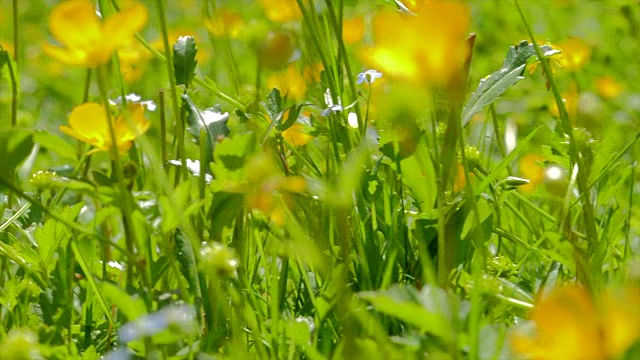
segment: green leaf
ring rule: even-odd
[[[11,57],[8,51],[4,50],[0,45],[0,79],[5,78],[10,80],[10,86],[14,86],[18,88],[11,91],[16,90],[16,93],[19,93],[20,79],[20,74],[16,71],[17,65],[15,61]]]
[[[119,311],[123,313],[128,321],[132,321],[147,313],[146,306],[142,298],[129,295],[126,291],[111,283],[107,282],[102,282],[101,287],[105,297],[109,301],[117,307]]]
[[[437,192],[437,186],[434,166],[428,154],[428,150],[424,141],[421,141],[416,151],[413,155],[406,158],[401,161],[403,182],[408,186],[416,202],[416,206],[423,212],[433,209],[435,202],[435,196]]]
[[[225,137],[230,133],[227,124],[229,116],[228,112],[223,113],[218,106],[210,107],[204,110],[199,110],[187,94],[182,94],[183,106],[187,115],[187,130],[193,137],[196,142],[199,142],[200,138],[201,129],[204,129],[207,135],[207,159],[199,159],[210,163],[213,159],[213,154],[215,147],[219,140]]]
[[[288,115],[287,119],[282,123],[279,129],[280,131],[284,131],[291,127],[296,121],[299,116],[301,110],[303,106],[304,105],[300,105],[294,104],[289,108]]]
[[[33,141],[48,149],[54,152],[60,156],[68,160],[77,161],[76,149],[70,144],[62,139],[61,137],[46,131],[36,131],[33,137]]]
[[[195,291],[199,287],[197,271],[197,266],[194,252],[192,244],[178,228],[175,233],[176,257],[180,265],[180,269],[184,277],[186,278],[190,288]]]
[[[281,116],[282,108],[282,97],[280,92],[277,88],[273,88],[267,97],[266,102],[264,105],[267,112],[270,117],[272,122],[276,122],[280,120],[279,117]]]
[[[177,84],[189,87],[195,74],[195,69],[197,62],[195,58],[197,52],[195,40],[194,36],[180,36],[173,47],[173,62],[175,78]]]
[[[462,112],[462,127],[466,126],[473,116],[482,109],[496,100],[509,88],[522,79],[525,68],[530,58],[536,56],[534,45],[524,40],[515,46],[511,46],[508,51],[502,66],[498,71],[481,80],[478,87],[468,100]],[[560,52],[544,44],[541,48],[545,57],[549,57]]]
[[[425,286],[420,294],[415,288],[394,285],[389,290],[382,292],[363,292],[358,295],[373,305],[374,309],[382,313],[399,319],[408,324],[412,325],[421,331],[430,333],[446,341],[451,340],[451,324],[448,318],[445,314],[449,307],[446,301],[446,295],[439,289]]]
[[[18,165],[27,158],[33,147],[33,135],[30,131],[14,129],[10,129],[8,130],[0,131],[0,177],[2,177],[6,180],[11,182],[13,180],[9,178],[13,173]]]

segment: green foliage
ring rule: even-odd
[[[195,69],[197,64],[196,57],[197,50],[194,36],[180,36],[173,46],[173,62],[176,85],[183,85],[188,88],[191,84],[195,73]]]
[[[376,47],[390,32],[383,15],[406,17],[408,27],[423,5],[405,1],[282,1],[277,8],[265,8],[266,2],[158,2],[148,6],[150,22],[130,43],[121,43],[108,64],[91,70],[61,65],[36,45],[50,41],[45,18],[58,2],[44,1],[43,6],[19,7],[17,59],[11,59],[5,37],[0,39],[0,228],[0,359],[129,359],[528,359],[517,346],[517,335],[546,329],[538,323],[548,321],[549,328],[582,334],[594,318],[597,336],[576,341],[557,334],[559,344],[589,349],[612,339],[621,346],[598,358],[637,359],[640,334],[636,297],[613,307],[598,295],[613,288],[637,290],[639,283],[640,220],[637,201],[638,115],[637,61],[640,9],[624,2],[530,2],[524,10],[538,33],[521,40],[531,28],[512,6],[526,2],[468,2],[471,30],[477,33],[475,48],[464,48],[468,63],[446,82],[398,77],[432,67],[430,56],[440,51],[438,41],[419,37],[431,52],[423,53],[413,39],[389,39],[398,49]],[[68,115],[82,100],[129,108],[141,103],[151,126],[119,151],[100,151],[64,134]],[[553,309],[532,313],[559,288],[576,281],[588,289],[589,298],[569,299],[571,313]],[[96,2],[105,19],[127,8],[102,0]],[[372,69],[371,57],[406,68]],[[177,36],[172,48],[160,50],[159,39]],[[104,124],[106,142],[123,132]],[[80,125],[89,134],[99,126],[90,118]],[[443,66],[453,62],[455,52],[445,46]],[[556,95],[561,95],[568,117],[558,114]],[[564,40],[576,35],[590,53]],[[11,2],[0,3],[0,14],[13,14]],[[11,33],[10,15],[0,26],[0,33]],[[432,36],[446,35],[447,18]],[[533,44],[543,39],[553,41],[538,48]],[[416,25],[416,33],[429,28],[427,23]],[[479,85],[467,90],[466,79]]]

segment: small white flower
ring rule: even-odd
[[[375,70],[371,69],[357,75],[357,84],[363,84],[361,83],[365,82],[368,84],[372,84],[376,79],[381,78],[383,74],[382,73]]]
[[[349,112],[347,119],[348,123],[349,126],[353,128],[357,129],[359,125],[358,122],[358,117],[356,113],[354,112]]]
[[[156,107],[156,104],[151,100],[141,101],[141,96],[138,95],[134,93],[132,93],[125,96],[125,99],[127,103],[137,103],[143,105],[147,110],[151,111],[155,111]],[[118,105],[122,103],[122,97],[120,96],[114,100],[109,99],[109,103],[112,105]]]
[[[330,89],[326,89],[324,96],[325,104],[328,105],[326,109],[321,112],[322,116],[328,116],[337,112],[346,110],[354,106],[356,102],[354,102],[346,107],[342,107],[341,98],[339,97],[337,98],[338,104],[334,104],[332,98]]]

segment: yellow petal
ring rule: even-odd
[[[87,62],[87,54],[70,48],[63,48],[51,45],[46,43],[41,46],[43,46],[43,51],[48,55],[64,63],[69,65],[73,65],[84,66]]]
[[[350,19],[345,19],[343,22],[343,28],[342,33],[344,42],[348,44],[354,44],[362,40],[364,33],[364,19],[361,17]]]
[[[116,119],[114,127],[118,144],[129,142],[134,140],[148,130],[150,123],[144,115],[144,106],[138,104],[134,104],[129,106],[125,113]],[[124,117],[128,115],[128,119]]]
[[[265,12],[265,16],[270,20],[277,23],[282,23],[297,20],[302,18],[302,14],[297,4],[296,0],[259,0]]]
[[[52,35],[62,44],[67,47],[74,48],[88,48],[101,41],[102,35],[100,29],[100,22],[93,4],[87,0],[74,0],[61,3],[53,9],[49,19],[49,25]]]
[[[623,354],[628,350],[630,346],[637,342],[640,337],[640,295],[636,290],[626,289],[621,289],[616,291],[610,290],[604,294],[602,304],[602,319],[605,347],[607,354],[610,358],[616,358]]]
[[[569,286],[557,289],[540,301],[531,313],[530,318],[535,324],[535,334],[527,339],[524,335],[517,335],[514,344],[518,352],[538,360],[567,359],[602,360],[606,358],[603,349],[603,345],[599,323],[595,307],[587,290],[577,286]]]
[[[111,144],[106,112],[102,106],[96,103],[85,103],[74,108],[69,117],[69,123],[74,132],[79,136],[78,138],[95,146],[104,150],[108,150]]]
[[[146,8],[141,4],[136,4],[122,11],[107,18],[103,24],[102,31],[104,39],[115,48],[118,43],[123,43],[127,41],[137,32],[143,29],[148,20],[148,14]]]

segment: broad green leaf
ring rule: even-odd
[[[277,88],[273,88],[267,97],[266,101],[264,104],[265,109],[270,117],[272,122],[279,122],[283,106],[282,101],[282,97],[280,92]]]
[[[197,52],[195,40],[194,36],[180,36],[173,47],[173,62],[175,78],[177,84],[189,87],[195,74],[195,69],[197,62],[195,58]]]
[[[186,236],[178,229],[175,232],[176,257],[180,265],[180,269],[183,276],[187,279],[190,289],[196,293],[199,287],[197,271],[197,266],[194,252],[192,244]]]
[[[188,206],[191,190],[189,182],[184,182],[174,189],[170,194],[170,198],[163,195],[159,197],[160,212],[162,216],[161,228],[163,233],[167,233],[178,227],[182,218],[186,216],[184,211]]]
[[[451,325],[444,314],[449,308],[445,301],[446,297],[440,296],[429,296],[434,294],[430,294],[425,291],[421,294],[414,288],[395,285],[386,291],[370,292],[363,292],[358,295],[373,305],[374,309],[382,313],[396,318],[415,327],[421,331],[430,333],[446,341],[451,340]]]
[[[435,197],[437,192],[437,188],[435,170],[432,162],[428,155],[424,142],[421,142],[413,155],[406,158],[401,161],[402,171],[402,178],[404,182],[409,188],[415,200],[417,207],[423,212],[427,211],[432,209],[435,203]]]
[[[20,73],[16,71],[17,65],[14,59],[12,59],[8,51],[7,51],[0,46],[0,79],[7,79],[11,87],[15,86],[18,89],[12,89],[12,91],[20,92],[19,88],[20,86]]]
[[[76,149],[70,144],[62,139],[61,137],[46,131],[36,131],[34,134],[34,142],[38,143],[42,146],[54,152],[60,156],[68,160],[77,161]]]
[[[146,306],[142,298],[129,295],[125,290],[109,282],[102,282],[100,285],[106,299],[117,307],[119,311],[123,313],[128,321],[132,321],[147,313]]]
[[[0,177],[9,182],[12,182],[11,177],[18,165],[27,158],[33,147],[33,137],[32,132],[24,130],[14,129],[10,129],[8,130],[0,131]]]
[[[187,115],[187,130],[193,137],[196,142],[200,142],[200,133],[203,128],[207,135],[207,159],[199,159],[210,163],[213,159],[213,154],[216,144],[223,138],[229,134],[229,129],[227,123],[229,116],[228,112],[222,112],[218,106],[208,108],[204,110],[199,110],[187,94],[182,94],[183,106]]]
[[[281,124],[279,129],[280,131],[284,131],[291,127],[296,121],[298,117],[303,106],[304,105],[299,105],[295,104],[290,107],[287,115],[287,119]]]
[[[462,127],[466,126],[471,119],[473,115],[496,100],[509,88],[522,79],[525,68],[530,58],[536,56],[535,47],[525,40],[515,46],[511,46],[508,51],[505,59],[501,68],[487,77],[481,80],[478,87],[468,100],[462,112]],[[547,45],[544,45],[540,47],[545,57],[551,56],[560,52]]]

